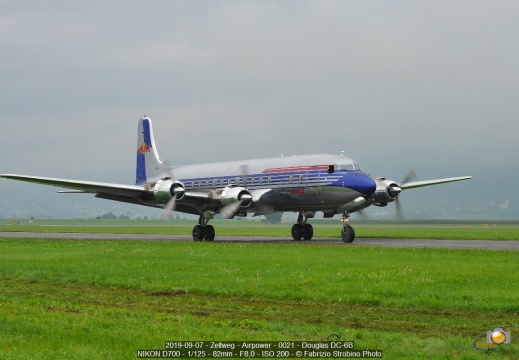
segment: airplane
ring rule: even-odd
[[[151,118],[145,116],[138,121],[136,161],[136,178],[135,185],[96,182],[11,174],[1,174],[2,178],[42,184],[68,189],[58,193],[89,193],[98,198],[159,208],[167,214],[173,210],[199,216],[198,224],[192,230],[193,241],[214,241],[216,229],[208,223],[217,213],[228,219],[249,214],[265,215],[277,212],[298,212],[297,222],[292,226],[291,233],[293,240],[312,240],[314,227],[308,222],[319,210],[327,219],[342,213],[342,224],[341,237],[346,244],[355,240],[355,230],[349,223],[349,216],[372,205],[383,207],[394,201],[400,213],[399,196],[404,190],[471,179],[471,175],[422,181],[411,181],[416,176],[412,171],[400,183],[382,177],[374,178],[362,171],[356,161],[341,154],[320,154],[201,164],[173,167],[161,161],[155,143]]]

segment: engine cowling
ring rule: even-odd
[[[238,202],[241,202],[240,207],[243,208],[249,207],[252,203],[252,196],[248,190],[242,187],[227,187],[222,191],[221,198],[221,202],[223,206]]]
[[[386,206],[387,203],[395,201],[399,196],[402,190],[397,183],[391,180],[386,180],[385,178],[376,179],[376,185],[377,183],[376,191],[372,194],[372,198],[374,202],[373,205],[382,206]]]
[[[176,194],[176,199],[179,200],[183,198],[185,193],[185,186],[181,182],[168,179],[163,179],[156,182],[153,188],[153,194],[156,200],[162,202],[166,202],[173,198]]]

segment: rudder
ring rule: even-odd
[[[136,175],[136,184],[141,185],[166,172],[168,167],[160,160],[155,144],[153,133],[152,120],[145,116],[139,120],[138,125],[137,150]]]

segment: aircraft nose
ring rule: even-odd
[[[364,173],[359,171],[351,174],[347,187],[360,193],[364,195],[370,195],[374,193],[376,189],[376,184],[375,180],[368,175]]]

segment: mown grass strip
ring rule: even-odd
[[[384,350],[385,358],[519,357],[517,343],[493,353],[482,353],[472,349],[472,340],[495,326],[516,322],[519,312],[516,298],[519,291],[519,284],[514,276],[518,269],[516,252],[498,251],[427,249],[403,249],[284,244],[239,244],[118,241],[89,241],[17,239],[0,241],[0,358],[132,358],[138,348],[162,348],[165,340],[320,340],[333,332],[343,339],[356,341],[356,348]]]
[[[488,328],[508,315],[501,313],[490,314],[483,312],[431,310],[427,311],[398,309],[368,305],[329,304],[321,302],[191,294],[187,292],[155,292],[82,284],[71,285],[40,281],[33,282],[3,278],[0,287],[2,293],[0,355],[3,359],[38,358],[64,359],[69,358],[133,358],[138,349],[163,349],[166,340],[322,340],[330,334],[337,334],[341,339],[354,341],[358,349],[383,349],[385,358],[436,358],[441,357],[494,358],[519,355],[517,349],[511,346],[490,354],[481,354],[471,348],[471,342],[484,322]]]

